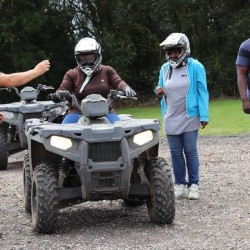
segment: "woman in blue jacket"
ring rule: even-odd
[[[160,45],[165,50],[166,54],[167,62],[162,65],[160,72],[158,85],[155,89],[156,94],[161,98],[161,109],[164,122],[164,128],[166,133],[171,155],[171,159],[175,178],[175,196],[177,199],[187,197],[190,199],[199,199],[198,189],[199,181],[199,161],[197,149],[198,128],[205,128],[209,121],[209,112],[208,110],[209,96],[207,88],[206,74],[204,66],[197,60],[190,57],[190,48],[189,41],[186,35],[181,33],[171,33]]]

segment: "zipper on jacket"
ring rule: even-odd
[[[188,114],[187,103],[187,99],[189,98],[187,98],[190,86],[190,81],[188,73],[188,67],[189,63],[187,63],[186,74],[187,74],[188,84],[188,89],[186,95],[186,114],[187,118],[191,118],[190,117]]]

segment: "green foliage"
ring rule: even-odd
[[[53,83],[56,88],[60,83],[65,72],[76,65],[74,57],[74,46],[79,39],[86,36],[94,37],[101,43],[103,55],[103,63],[113,66],[124,80],[139,92],[151,92],[158,81],[159,70],[165,59],[159,45],[171,32],[184,32],[189,38],[191,46],[192,56],[203,63],[207,72],[208,87],[212,98],[226,96],[238,96],[238,91],[236,81],[235,61],[240,43],[250,36],[247,27],[250,11],[248,1],[242,0],[231,0],[227,1],[221,0],[142,0],[138,1],[132,0],[43,0],[39,1],[23,0],[0,0],[0,69],[4,72],[11,72],[25,70],[32,67],[39,61],[46,58],[51,60],[51,71],[33,82]]]
[[[207,69],[208,86],[212,97],[229,96],[234,96],[238,95],[235,70],[235,61],[240,43],[248,36],[246,26],[249,10],[248,2],[242,0],[238,1],[232,1],[180,0],[151,0],[150,2],[146,0],[137,1],[129,0],[125,1],[121,0],[110,0],[106,1],[94,0],[91,1],[79,0],[80,4],[76,8],[81,17],[77,20],[82,24],[76,27],[84,27],[80,33],[86,35],[94,35],[98,40],[102,42],[104,62],[108,62],[112,66],[117,69],[124,79],[136,89],[142,91],[146,89],[151,90],[158,80],[159,69],[164,61],[164,55],[160,52],[159,43],[168,35],[173,32],[183,32],[189,37],[191,45],[192,56],[199,59]],[[109,60],[112,55],[115,59]]]
[[[102,47],[103,64],[114,66],[112,65],[116,65],[115,69],[122,77],[126,78],[126,76],[130,76],[131,75],[131,71],[128,67],[133,60],[136,55],[135,53],[135,49],[133,44],[130,40],[130,37],[128,36],[123,37],[123,39],[119,39],[119,34],[115,35],[116,34],[109,33],[107,30],[98,40]],[[117,41],[116,40],[121,42],[117,43],[113,43],[113,41]]]
[[[71,18],[66,9],[59,11],[58,9],[48,5],[49,1],[40,1],[36,4],[32,1],[15,1],[1,0],[0,17],[0,47],[1,51],[0,56],[0,67],[1,71],[8,73],[23,71],[33,68],[38,62],[45,59],[49,59],[51,63],[51,70],[46,74],[34,80],[32,84],[36,85],[40,83],[57,86],[59,85],[65,72],[73,65],[75,65],[73,47],[71,27],[66,24],[70,24]],[[1,97],[1,102],[5,99]]]

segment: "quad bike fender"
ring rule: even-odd
[[[6,111],[0,111],[1,112],[3,113],[3,121],[9,124],[19,127],[23,128],[24,116],[23,114],[19,113],[12,112]]]
[[[94,162],[103,162],[112,161],[119,162],[120,160],[124,163],[130,164],[135,158],[142,154],[146,155],[146,158],[149,159],[158,155],[158,146],[160,138],[160,126],[158,122],[154,120],[146,119],[141,121],[135,120],[131,123],[126,121],[125,123],[117,125],[107,124],[82,125],[78,124],[63,124],[43,123],[35,119],[31,119],[26,125],[26,135],[29,143],[29,147],[36,152],[36,148],[39,143],[43,146],[39,146],[39,155],[55,155],[66,158],[78,164],[87,166],[92,164],[91,159]],[[149,131],[151,135],[150,139],[141,143],[135,140],[135,136],[141,135],[142,139],[145,131]],[[105,150],[109,150],[116,153],[116,158],[110,159]],[[99,158],[93,160],[93,157],[99,157],[98,154],[107,159]],[[115,151],[119,148],[119,152]],[[88,154],[92,151],[91,155]]]
[[[0,111],[2,112],[6,111],[16,113],[23,113],[23,114],[27,113],[31,113],[42,112],[44,109],[55,106],[57,105],[52,101],[42,101],[36,102],[38,101],[31,101],[33,102],[25,103],[21,102],[17,102],[6,104],[1,104],[0,107]]]
[[[95,145],[102,145],[101,148],[107,144],[116,144],[121,150],[120,157],[122,157],[125,163],[129,163],[135,158],[145,152],[147,152],[147,158],[158,156],[159,132],[152,132],[153,137],[151,141],[143,145],[138,145],[133,142],[133,136],[123,138],[124,134],[119,135],[118,137],[116,133],[98,134],[99,141],[92,139],[97,136],[91,136],[91,132],[86,133],[86,138],[84,135],[80,136],[80,133],[75,133],[78,135],[78,139],[71,135],[62,131],[55,131],[50,135],[46,137],[42,135],[42,131],[38,131],[38,133],[32,133],[32,130],[27,133],[27,137],[30,142],[36,141],[38,143],[42,144],[44,149],[45,150],[54,154],[59,155],[82,165],[88,165],[92,163],[88,155],[89,150],[90,146]],[[63,147],[64,143],[64,140],[67,140],[70,144],[69,148],[68,146]],[[60,139],[61,143],[53,143],[53,138]],[[119,159],[109,160],[112,161],[116,161]]]
[[[40,143],[34,140],[28,140],[28,148],[30,160],[30,165],[31,173],[33,172],[35,167],[39,164],[45,161],[48,162],[59,162],[61,159],[62,158],[58,155],[54,153],[47,151],[42,143]]]
[[[51,101],[44,101],[36,102],[38,101],[34,101],[29,103],[15,102],[17,103],[4,104],[0,105],[0,110],[4,115],[4,121],[7,123],[12,124],[16,126],[24,128],[23,127],[25,126],[23,124],[25,119],[32,118],[36,118],[41,117],[41,113],[45,110],[54,108],[59,106],[59,105],[63,106],[65,104],[58,104]]]

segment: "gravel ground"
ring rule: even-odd
[[[245,250],[250,249],[250,214],[249,210],[250,204],[249,168],[250,154],[250,135],[243,136],[211,137],[204,136],[199,138],[200,170],[200,200],[196,201],[184,199],[176,201],[176,216],[174,222],[171,226],[158,226],[150,223],[145,205],[134,209],[123,207],[119,201],[88,202],[60,210],[59,222],[60,228],[53,235],[40,235],[32,231],[30,217],[24,212],[22,174],[22,163],[24,152],[11,156],[8,170],[0,172],[0,250],[21,249],[51,249],[61,250],[72,249],[76,250],[87,249],[167,249],[175,250],[200,249],[234,249]],[[169,154],[165,139],[160,143],[160,155],[165,157],[169,161]]]

